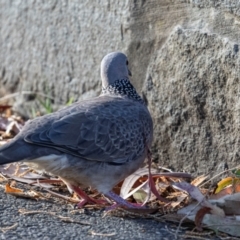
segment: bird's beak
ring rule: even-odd
[[[130,70],[128,68],[128,75],[131,76],[132,76],[132,74]]]

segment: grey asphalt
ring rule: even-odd
[[[150,240],[159,239],[173,239],[173,234],[168,231],[175,231],[176,227],[170,223],[160,222],[151,219],[108,216],[103,217],[104,210],[84,209],[84,211],[74,209],[75,205],[64,200],[56,199],[52,202],[45,200],[40,200],[38,201],[30,199],[17,198],[14,196],[4,193],[4,189],[0,187],[0,239],[76,239],[146,239]],[[26,211],[44,211],[48,213],[28,214],[24,215],[19,212],[19,209],[23,209]],[[48,214],[54,212],[57,216],[69,217],[75,222],[66,222],[54,215]],[[23,186],[23,184],[18,183],[16,187]],[[12,229],[6,230],[6,228],[12,226]]]
[[[85,209],[76,209],[76,204],[70,203],[62,199],[51,197],[50,201],[43,199],[36,201],[36,200],[20,198],[4,193],[4,188],[5,183],[0,183],[0,240],[3,239],[17,240],[22,239],[26,240],[39,239],[81,239],[85,240],[92,239],[116,239],[125,240],[132,239],[163,240],[169,239],[174,240],[174,234],[178,225],[168,222],[161,222],[141,217],[136,218],[117,216],[104,216],[104,209],[100,210],[84,208]],[[21,189],[30,189],[29,185],[17,183],[17,187]],[[22,214],[19,210],[30,212],[31,211],[42,211],[36,214]],[[197,239],[195,238],[181,238],[184,233],[181,228],[178,239]],[[215,237],[210,238],[205,236],[205,239],[220,239]]]

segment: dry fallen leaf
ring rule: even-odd
[[[5,186],[5,193],[6,193],[14,195],[19,195],[17,194],[22,193],[24,192],[20,189],[12,187],[7,183]]]
[[[195,224],[198,230],[202,230],[202,221],[205,215],[210,213],[211,211],[211,209],[207,207],[202,207],[204,208],[199,209],[197,213],[196,212],[195,220]]]
[[[126,178],[123,182],[122,187],[121,185],[120,196],[123,197],[125,199],[131,196],[136,191],[132,191],[130,190],[133,188],[139,187],[139,185],[144,184],[141,186],[146,186],[143,182],[148,180],[148,175],[149,171],[147,167],[146,167],[138,169],[136,172],[135,172]],[[168,173],[158,173],[160,172],[156,169],[151,169],[151,171],[153,179],[161,179],[163,182],[165,177],[174,178],[190,178],[191,176],[190,174],[184,173],[177,173],[172,172]],[[132,194],[128,193],[131,191],[131,193]]]
[[[191,204],[179,210],[177,214],[184,215],[189,219],[195,221],[197,227],[201,230],[202,223],[206,227],[210,228],[216,231],[221,231],[229,234],[233,236],[240,237],[240,230],[239,232],[240,225],[240,216],[234,216],[240,213],[240,193],[236,193],[232,195],[228,195],[216,200],[207,200],[202,194],[196,187],[186,183],[177,183],[176,186],[186,191],[195,199],[200,203]],[[226,216],[226,214],[232,214],[232,216]]]
[[[203,175],[199,176],[193,180],[192,180],[191,184],[195,186],[198,186],[206,180],[209,176],[207,175]]]
[[[30,191],[24,192],[23,190],[16,188],[12,187],[7,183],[5,186],[5,193],[12,195],[16,197],[27,198],[35,199],[35,200],[40,197],[39,196],[35,191]]]
[[[185,202],[188,197],[188,195],[186,193],[182,192],[179,193],[178,191],[177,194],[178,196],[175,196],[175,194],[171,193],[168,199],[172,199],[170,198],[172,197],[176,198],[177,197],[177,200],[170,202],[170,205],[171,209],[175,209],[175,208],[180,206],[181,204]]]
[[[238,178],[226,177],[228,178],[226,178],[222,180],[217,184],[217,188],[215,189],[214,193],[217,194],[219,193],[227,187],[232,186],[232,190],[233,194],[235,192],[240,192],[240,179]]]
[[[1,103],[0,108],[0,113],[1,113],[7,110],[8,109],[9,109],[13,106],[9,105],[5,104],[7,105],[2,105]]]

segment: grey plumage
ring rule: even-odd
[[[126,56],[122,53],[118,52],[108,54],[101,62],[102,94],[98,97],[83,101],[77,102],[54,113],[39,117],[31,121],[27,122],[21,132],[10,142],[0,148],[0,164],[8,163],[18,161],[24,161],[34,168],[45,171],[62,178],[70,188],[78,186],[90,186],[96,189],[102,193],[107,194],[115,185],[140,167],[144,160],[151,145],[153,132],[152,120],[148,110],[143,101],[129,81],[129,73]]]

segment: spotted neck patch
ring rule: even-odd
[[[137,92],[133,86],[129,81],[128,79],[120,79],[122,80],[117,80],[113,83],[115,84],[110,85],[106,88],[102,88],[102,94],[112,94],[116,95],[125,96],[133,100],[140,102],[144,104],[144,103],[143,99],[139,96]]]

